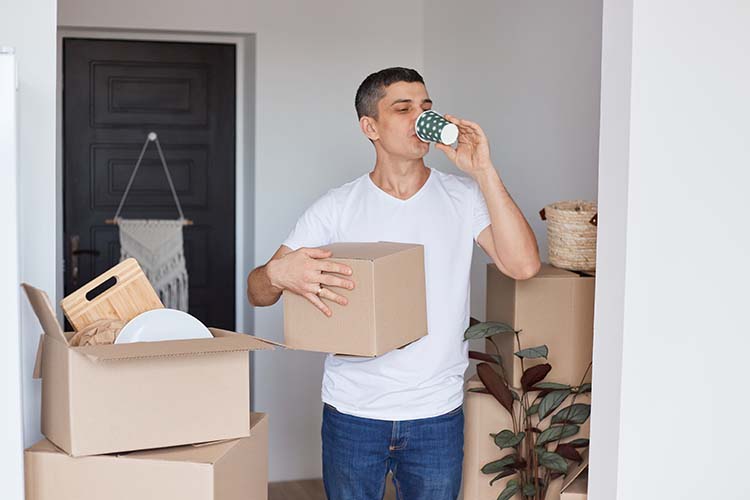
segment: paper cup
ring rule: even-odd
[[[420,140],[424,142],[440,142],[447,145],[453,144],[457,140],[458,134],[458,127],[454,124],[445,119],[442,115],[433,110],[427,110],[420,114],[415,123],[415,131]]]

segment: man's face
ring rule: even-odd
[[[417,118],[424,110],[431,109],[432,105],[424,84],[417,82],[398,82],[386,87],[386,94],[378,103],[378,117],[374,122],[380,147],[394,156],[410,159],[418,159],[423,157],[429,152],[429,144],[420,140],[415,133],[415,123]]]

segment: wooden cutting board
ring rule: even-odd
[[[126,322],[144,312],[165,307],[135,259],[129,258],[109,270],[66,297],[61,302],[61,306],[68,320],[77,332],[96,321],[102,319],[119,319]],[[96,292],[89,294],[104,283],[114,283],[103,292],[95,296]]]

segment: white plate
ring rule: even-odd
[[[212,334],[199,320],[187,313],[178,310],[165,308],[152,310],[140,314],[129,321],[122,329],[115,340],[115,344],[138,342],[146,342],[189,339],[212,338]]]

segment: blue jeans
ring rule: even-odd
[[[398,500],[456,500],[459,490],[462,476],[464,416],[462,407],[437,417],[403,421],[386,421],[362,418],[338,412],[332,405],[324,404],[322,432],[323,474],[325,490],[329,500],[382,500],[385,490],[385,480],[388,470],[392,473]]]

